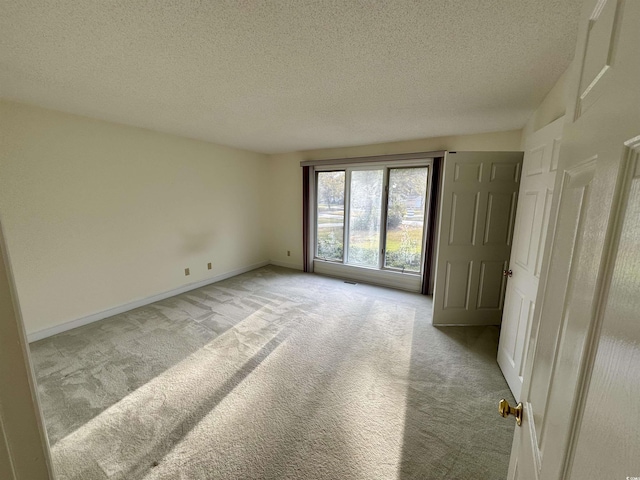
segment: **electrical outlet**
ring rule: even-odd
[[[287,256],[290,256],[290,252],[289,249],[287,252]]]
[[[212,264],[210,261],[207,265],[208,270],[211,270],[212,268]]]
[[[189,268],[185,268],[184,273],[185,271],[185,276],[189,276],[190,274],[190,270]]]

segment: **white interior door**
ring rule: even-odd
[[[49,480],[54,478],[47,439],[37,396],[37,389],[29,356],[29,350],[14,285],[12,272],[1,224],[0,225],[0,480]]]
[[[448,152],[445,157],[441,208],[440,213],[434,296],[433,324],[446,325],[499,325],[501,321],[505,284],[503,272],[506,268],[511,251],[513,228],[522,162],[522,152]]]
[[[561,147],[554,203],[557,207],[557,220],[545,254],[542,276],[548,270],[547,281],[538,298],[539,322],[532,332],[522,394],[524,416],[521,428],[516,428],[509,474],[509,479],[623,479],[640,475],[640,323],[640,250],[637,245],[640,234],[640,56],[640,2],[636,0],[588,0],[581,18],[571,99]]]
[[[552,215],[551,206],[558,161],[564,118],[563,116],[531,135],[526,142],[515,224],[514,239],[508,268],[512,273],[507,279],[507,283],[498,354],[498,363],[515,398],[519,400],[520,396],[529,336],[533,318],[542,264],[542,260],[548,225]]]

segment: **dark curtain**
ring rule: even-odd
[[[431,184],[431,193],[430,202],[428,206],[429,212],[429,219],[425,254],[424,259],[422,288],[421,293],[424,295],[430,295],[429,287],[435,268],[435,236],[437,217],[438,202],[440,181],[440,174],[442,158],[434,158],[432,167]]]
[[[304,272],[310,272],[309,257],[309,211],[310,207],[309,202],[310,187],[309,182],[310,167],[306,166],[302,167],[303,183],[303,237],[303,268]]]

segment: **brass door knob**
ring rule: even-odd
[[[517,425],[520,426],[522,422],[523,411],[523,407],[521,402],[517,404],[515,408],[509,405],[508,401],[504,398],[500,400],[498,410],[501,416],[506,418],[510,415],[515,415]]]
[[[514,272],[510,269],[508,270],[503,270],[503,276],[507,277],[512,277],[513,273]]]

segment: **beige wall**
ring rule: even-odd
[[[525,141],[532,133],[547,125],[565,114],[566,106],[566,98],[568,83],[568,79],[571,75],[571,65],[561,76],[542,102],[530,118],[523,129],[521,147],[524,148]]]
[[[266,225],[269,170],[267,156],[188,139],[8,102],[0,102],[0,213],[14,267],[15,279],[27,332],[31,333],[201,280],[269,260],[265,231]],[[184,267],[192,269],[189,278],[184,275]],[[213,271],[207,271],[206,263],[213,262]]]
[[[224,273],[266,261],[301,269],[302,265],[302,195],[301,160],[339,158],[439,150],[520,150],[521,130],[288,153],[268,156],[9,102],[0,102],[0,210],[14,264],[27,332],[32,333]],[[556,102],[544,100],[551,106],[549,115],[554,115]],[[190,267],[192,276],[184,277],[184,267]],[[213,271],[205,270],[208,261],[213,262]]]
[[[272,214],[270,220],[271,226],[267,242],[272,262],[280,265],[302,270],[302,170],[299,164],[301,158],[298,152],[286,154],[272,155],[270,159],[270,178]],[[287,251],[290,251],[291,256],[287,256]]]
[[[354,147],[316,150],[270,155],[271,183],[271,194],[273,209],[269,244],[271,261],[278,264],[302,269],[302,173],[299,161],[335,158],[349,158],[354,157],[441,150],[496,151],[520,151],[521,129],[512,131],[471,135],[443,137]],[[287,250],[291,250],[291,257],[287,256]]]

